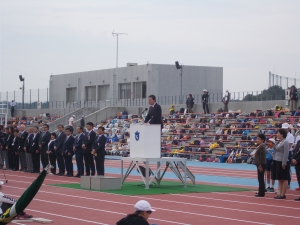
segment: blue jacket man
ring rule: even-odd
[[[57,159],[57,163],[59,168],[59,173],[56,175],[63,176],[65,175],[65,164],[63,154],[64,143],[66,139],[66,135],[64,131],[64,126],[62,125],[58,125],[59,134],[57,136],[55,145],[54,149],[56,152]]]
[[[104,176],[104,169],[105,151],[106,138],[104,135],[104,127],[99,127],[98,130],[98,135],[95,139],[94,143],[93,144],[93,148],[92,153],[94,154],[96,163],[97,172],[98,176]]]
[[[83,128],[84,127],[81,126],[77,127],[77,135],[74,141],[74,146],[73,148],[75,155],[77,167],[77,172],[76,177],[80,178],[80,177],[84,175],[84,165],[83,161],[84,155],[84,151],[82,147],[83,141],[85,140],[85,136],[83,132]]]
[[[66,168],[67,173],[66,176],[71,177],[73,177],[73,167],[72,158],[74,154],[73,148],[74,142],[74,138],[72,135],[72,129],[68,127],[65,132],[66,132],[66,138],[63,149],[63,154],[65,162]]]

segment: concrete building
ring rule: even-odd
[[[153,94],[158,97],[173,98],[170,102],[175,100],[179,103],[181,88],[181,69],[177,70],[175,65],[149,64],[145,65],[139,65],[132,63],[128,63],[126,67],[74,73],[57,75],[51,75],[50,79],[49,92],[50,107],[58,102],[66,104],[73,103],[81,103],[90,102],[111,101],[115,102],[126,99],[136,100],[137,99],[146,99],[148,95]],[[223,67],[193,66],[183,66],[182,87],[182,98],[184,103],[187,94],[202,94],[202,89],[206,89],[211,93],[219,93],[221,96],[223,92]]]

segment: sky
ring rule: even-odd
[[[153,63],[164,64],[172,64],[176,61],[185,65],[210,66],[223,67],[223,74],[224,78],[223,87],[233,92],[248,91],[258,91],[268,88],[269,71],[283,76],[300,78],[300,1],[296,0],[201,0],[103,0],[0,0],[1,15],[0,64],[0,92],[18,90],[21,86],[18,75],[22,74],[25,78],[25,89],[44,89],[48,87],[50,75],[112,68],[116,66],[116,37],[111,36],[113,31],[128,34],[119,37],[119,67],[123,67],[129,62],[141,64]]]

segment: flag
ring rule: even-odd
[[[0,225],[4,225],[10,222],[11,221],[18,215],[25,210],[25,209],[29,204],[35,196],[40,188],[47,174],[48,169],[52,166],[48,165],[40,174],[21,196],[18,201],[4,212],[0,217]]]

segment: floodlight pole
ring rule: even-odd
[[[121,35],[129,35],[126,33],[115,33],[113,30],[112,35],[117,37],[117,44],[116,59],[116,68],[118,68],[118,36]]]
[[[25,88],[25,79],[23,76],[23,80],[22,91],[22,109],[24,109],[24,102]]]
[[[126,33],[115,33],[113,30],[112,34],[114,38],[116,35],[117,39],[117,43],[116,56],[116,69],[118,69],[118,36],[121,35],[129,35]],[[115,83],[116,77],[115,79],[116,74],[113,74],[113,86],[112,88],[113,90],[112,97],[113,102],[115,97],[114,95],[115,89],[116,88],[115,85],[116,85]]]
[[[182,90],[182,84],[183,70],[183,66],[181,63],[181,104],[183,104]]]

